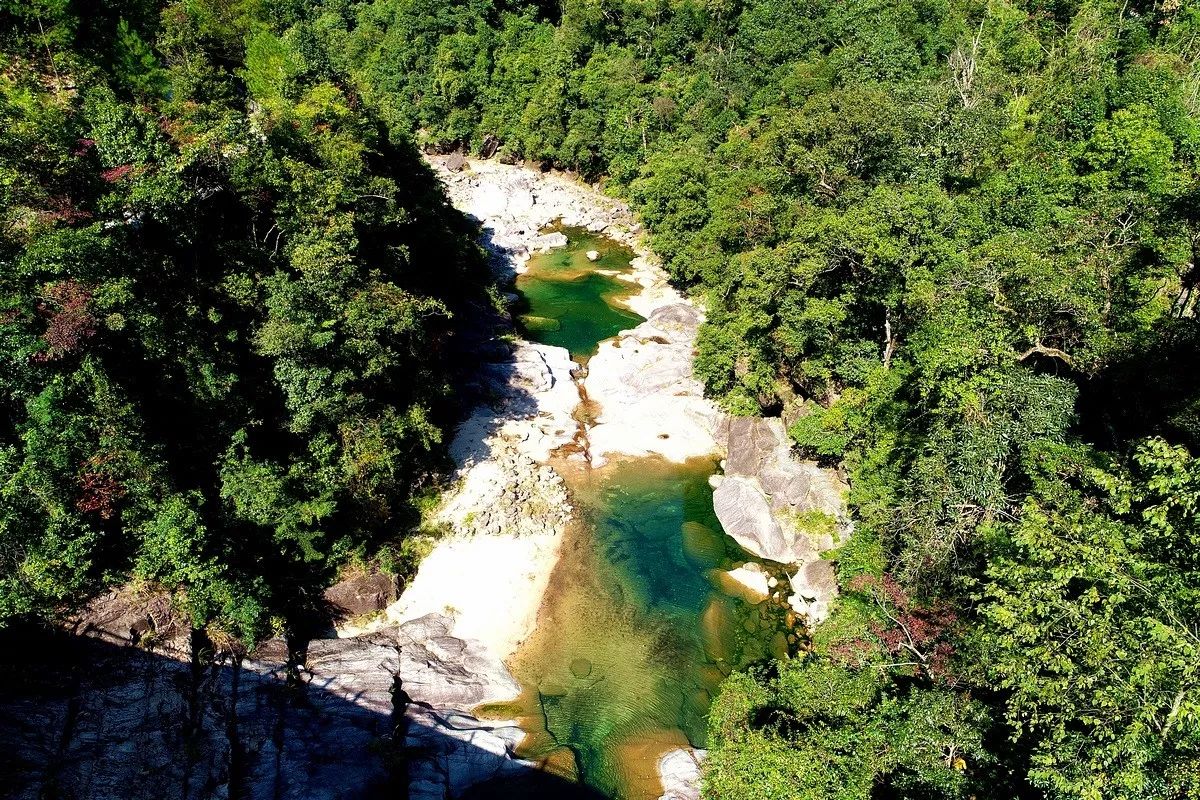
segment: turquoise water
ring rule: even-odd
[[[657,760],[665,751],[682,745],[704,747],[707,710],[721,680],[732,670],[763,659],[787,645],[782,639],[783,605],[769,601],[750,602],[726,591],[723,573],[748,557],[722,530],[714,514],[708,478],[717,469],[714,462],[701,458],[682,465],[655,459],[638,459],[572,475],[569,481],[584,522],[579,536],[569,544],[556,572],[534,636],[511,667],[527,691],[519,702],[496,712],[520,718],[529,734],[521,753],[598,791],[602,796],[636,800],[658,797]]]
[[[585,360],[596,352],[598,343],[642,322],[643,318],[619,304],[636,286],[604,272],[628,272],[635,253],[625,247],[604,237],[577,228],[560,228],[568,238],[568,245],[533,257],[528,264],[528,271],[517,278],[516,287],[521,300],[516,312],[522,334],[529,340],[567,348],[573,358]],[[594,262],[587,260],[586,253],[591,250],[599,251],[600,257]]]

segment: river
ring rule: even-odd
[[[615,459],[602,468],[592,468],[578,459],[556,459],[555,466],[567,482],[579,514],[552,575],[534,634],[508,663],[524,690],[519,700],[482,710],[488,717],[517,719],[527,734],[517,753],[549,770],[620,800],[656,799],[662,792],[657,763],[663,754],[677,747],[704,747],[707,709],[722,679],[732,670],[788,651],[784,606],[780,601],[761,600],[727,577],[726,571],[753,559],[724,533],[714,513],[709,478],[719,470],[716,458],[695,458],[679,463],[649,457]],[[575,361],[585,365],[601,341],[643,321],[624,304],[636,287],[621,279],[629,270],[633,252],[615,242],[579,229],[563,229],[569,244],[533,258],[517,281],[519,322],[530,340],[566,347]]]

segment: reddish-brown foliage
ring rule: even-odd
[[[52,220],[61,221],[71,224],[82,221],[90,220],[93,216],[91,212],[77,208],[72,200],[65,196],[56,196],[49,199],[50,210],[46,212],[46,217]]]
[[[957,681],[950,667],[954,653],[951,635],[958,618],[955,612],[946,604],[938,601],[925,605],[914,600],[891,575],[885,575],[880,579],[866,575],[856,577],[848,584],[851,590],[871,597],[887,619],[886,623],[874,622],[871,626],[871,633],[887,653],[901,662],[898,666],[906,666],[923,673],[932,680],[953,684]]]
[[[72,151],[72,155],[79,157],[85,156],[93,150],[95,146],[95,140],[88,138],[78,138],[75,149]]]
[[[48,346],[47,350],[32,357],[35,362],[42,363],[55,360],[78,350],[84,341],[96,333],[96,321],[88,308],[92,296],[90,291],[77,281],[69,279],[48,285],[38,308],[39,313],[47,318],[47,327],[41,336]]]
[[[82,476],[79,483],[82,493],[76,503],[77,509],[84,513],[95,513],[103,519],[110,519],[115,511],[115,502],[124,495],[124,490],[112,475],[101,473],[90,473]]]
[[[113,454],[90,457],[83,465],[84,469],[78,480],[82,495],[76,500],[76,508],[83,513],[95,513],[102,519],[111,519],[115,512],[117,503],[125,494],[125,490],[107,468],[114,458]]]
[[[103,180],[109,183],[116,183],[129,175],[133,168],[131,164],[124,164],[102,171],[101,176]]]
[[[872,654],[878,652],[877,644],[859,638],[839,642],[829,648],[828,655],[835,663],[845,667],[860,667],[866,665],[870,660]]]

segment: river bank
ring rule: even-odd
[[[509,672],[493,667],[510,664],[537,629],[540,612],[559,558],[568,527],[579,516],[553,463],[564,471],[601,465],[613,459],[658,455],[675,462],[718,454],[715,432],[722,418],[691,374],[692,349],[702,313],[672,288],[644,242],[640,227],[626,206],[566,177],[488,162],[470,162],[462,172],[447,168],[445,159],[430,159],[454,205],[480,222],[497,277],[506,282],[528,271],[530,258],[566,243],[566,235],[550,226],[589,232],[632,253],[617,270],[603,272],[631,287],[621,293],[620,304],[646,321],[601,344],[594,356],[572,356],[563,348],[518,339],[509,357],[489,366],[479,381],[489,397],[457,430],[449,449],[457,467],[458,483],[436,518],[449,532],[422,562],[416,577],[386,613],[386,624],[403,624],[430,614],[445,621],[445,635],[477,645],[490,662],[488,685],[478,687],[493,704],[516,701]],[[508,746],[512,722],[479,720],[468,705],[424,703],[409,708],[408,745],[420,748],[458,735],[454,728],[495,736],[494,745]],[[451,753],[442,752],[440,766],[418,769],[420,781],[447,775],[443,787],[414,782],[414,788],[454,793],[472,781],[487,778]],[[655,764],[661,752],[688,743],[677,733],[646,752]],[[514,767],[521,763],[512,747],[509,752]],[[588,253],[589,260],[602,260],[600,251]],[[442,724],[453,713],[455,726]]]

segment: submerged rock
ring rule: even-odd
[[[759,600],[766,599],[770,593],[769,577],[762,569],[761,565],[751,562],[726,573],[731,579],[750,592],[755,599]]]

